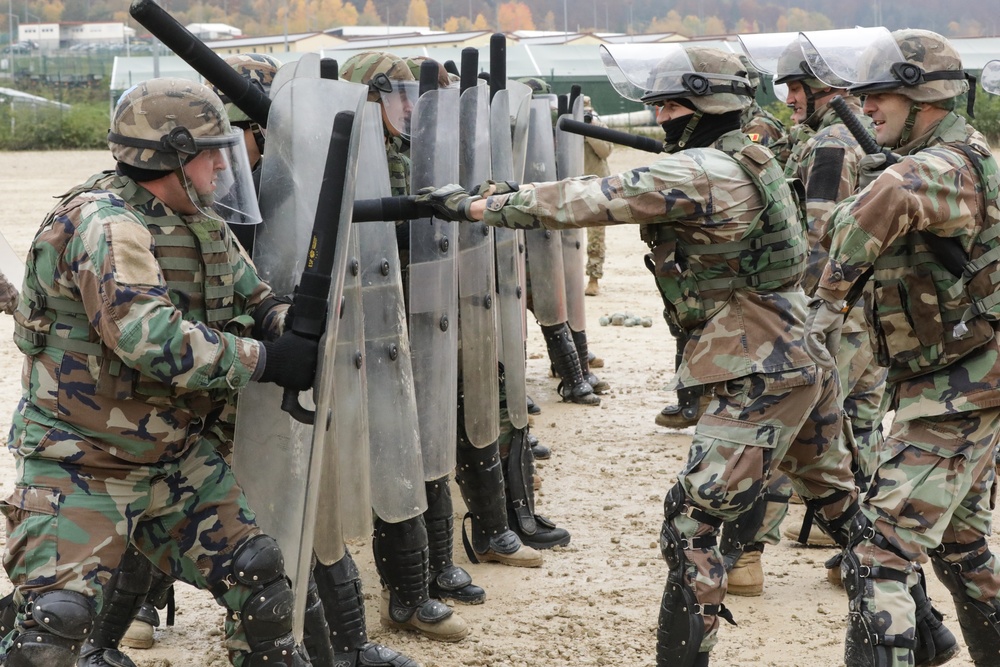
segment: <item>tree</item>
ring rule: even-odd
[[[475,21],[472,26],[472,30],[486,30],[490,29],[490,25],[488,21],[482,13],[478,13]]]
[[[556,31],[556,22],[555,15],[553,11],[548,11],[543,20],[542,29],[548,31]]]
[[[449,33],[462,32],[473,30],[473,24],[466,16],[458,17],[452,16],[444,23],[444,31]]]
[[[379,15],[374,3],[373,0],[368,0],[365,4],[362,13],[358,16],[357,25],[366,26],[378,26],[383,25],[382,19]]]
[[[499,31],[504,32],[511,32],[519,30],[534,30],[535,26],[533,22],[530,8],[525,3],[516,0],[503,3],[498,6],[497,17]]]
[[[428,7],[425,0],[410,0],[409,6],[406,15],[405,24],[412,26],[428,26],[430,23]]]

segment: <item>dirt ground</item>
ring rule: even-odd
[[[535,418],[534,432],[554,453],[537,467],[544,480],[537,509],[572,531],[572,544],[546,553],[543,568],[530,570],[467,563],[457,532],[455,559],[489,592],[485,605],[456,608],[472,627],[471,637],[457,644],[439,644],[415,635],[381,629],[378,619],[378,583],[368,542],[350,546],[365,582],[369,637],[402,650],[428,667],[539,667],[553,665],[644,667],[654,665],[656,621],[666,570],[657,546],[664,494],[685,460],[692,432],[672,432],[654,425],[653,418],[674,396],[663,389],[672,372],[674,346],[660,315],[662,307],[642,260],[645,249],[634,226],[607,229],[608,250],[600,296],[587,299],[589,345],[607,364],[596,372],[613,386],[598,408],[559,403],[537,326],[529,326],[529,391],[544,412]],[[762,597],[726,599],[739,625],[723,627],[712,665],[788,667],[841,665],[847,602],[843,592],[828,585],[821,565],[834,551],[797,547],[785,541],[765,553],[766,588]],[[19,254],[25,254],[35,229],[56,196],[112,162],[108,152],[0,153],[0,179],[7,194],[0,230]],[[128,651],[139,667],[221,667],[227,663],[221,644],[222,611],[207,594],[179,584],[177,625],[158,629],[154,649]],[[12,319],[0,315],[0,432],[6,433],[19,396],[21,356],[11,341]],[[951,599],[935,577],[930,577],[930,592],[955,634],[959,634]],[[619,311],[653,319],[653,327],[599,326],[598,319]],[[613,170],[649,163],[650,155],[621,149],[612,155]],[[13,486],[14,468],[11,456],[0,454],[0,487],[5,495]],[[964,650],[950,665],[972,665]],[[464,510],[456,488],[456,528]],[[0,573],[0,593],[7,593],[11,584]],[[799,517],[800,507],[793,506],[791,521]],[[990,539],[994,549],[1000,548],[996,535]]]

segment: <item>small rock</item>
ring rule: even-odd
[[[610,324],[611,322],[611,318],[607,316],[601,316],[599,319],[599,325],[602,326],[606,326]]]
[[[647,317],[641,319],[641,326],[645,328],[648,328],[652,326],[653,322],[652,318]]]

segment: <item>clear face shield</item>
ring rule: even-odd
[[[171,142],[182,157],[181,176],[184,187],[191,201],[201,214],[228,224],[257,224],[262,221],[242,130],[234,129],[229,134],[216,137],[193,138],[186,130],[177,134],[178,141]]]
[[[649,105],[669,99],[699,97],[724,92],[733,92],[732,85],[743,90],[737,94],[749,96],[750,85],[746,76],[696,72],[686,50],[678,44],[658,45],[623,45],[601,45],[601,55],[609,80],[619,94],[626,98]]]
[[[369,88],[378,92],[383,112],[384,119],[389,127],[391,133],[406,140],[410,140],[410,125],[413,106],[419,96],[419,81],[403,81],[393,80],[383,73],[374,76],[369,83]]]
[[[802,32],[799,42],[806,62],[817,79],[832,87],[847,88],[880,84],[887,88],[894,88],[900,86],[900,81],[893,73],[892,68],[905,61],[890,31],[884,27]]]
[[[1000,95],[1000,60],[991,60],[985,65],[981,75],[980,82],[984,90],[989,93],[995,95]]]
[[[783,103],[788,97],[787,83],[775,83],[774,81],[781,78],[783,74],[779,65],[779,59],[787,47],[798,37],[798,33],[789,32],[767,33],[743,35],[738,36],[742,49],[754,67],[763,75],[771,76],[774,96]]]

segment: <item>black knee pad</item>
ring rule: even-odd
[[[662,598],[658,621],[656,654],[657,652],[657,667],[694,667],[704,635],[704,621],[702,616],[695,611],[699,607],[694,590],[686,584],[683,572],[678,569],[671,569]]]
[[[58,590],[41,593],[29,604],[24,623],[25,630],[15,637],[4,663],[5,667],[31,667],[42,665],[49,667],[74,667],[84,641],[91,630],[95,614],[92,600],[78,592]]]
[[[256,535],[239,546],[233,558],[232,571],[234,578],[252,591],[240,610],[241,618],[252,652],[273,649],[275,640],[282,640],[282,646],[291,638],[293,602],[293,594],[283,568],[283,558],[277,543],[272,537],[265,535]]]

